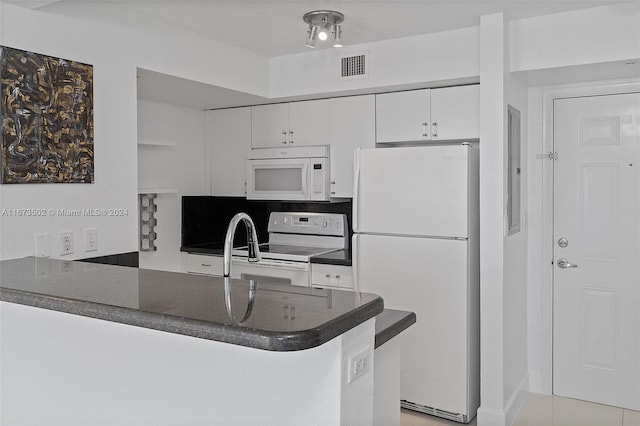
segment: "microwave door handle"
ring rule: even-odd
[[[302,164],[302,169],[301,173],[304,178],[302,180],[302,193],[306,199],[310,199],[310,195],[312,195],[308,192],[309,182],[310,178],[311,180],[311,173],[308,172],[308,167],[309,165],[307,160],[306,162]]]

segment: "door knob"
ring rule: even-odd
[[[568,260],[564,258],[560,258],[557,262],[558,267],[562,269],[571,268],[576,268],[579,266],[576,264],[572,264],[567,261]]]

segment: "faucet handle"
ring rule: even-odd
[[[256,231],[254,225],[247,225],[247,235],[248,257],[248,262],[257,262],[261,260],[261,257],[259,249],[259,244]]]

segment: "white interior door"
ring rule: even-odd
[[[560,395],[638,410],[640,406],[640,211],[639,207],[640,189],[640,93],[563,99],[554,100],[554,149],[559,155],[554,164],[554,283],[553,352],[553,393]]]

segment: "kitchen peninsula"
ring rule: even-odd
[[[383,311],[383,300],[374,294],[310,288],[222,278],[41,258],[24,258],[0,262],[0,303],[1,325],[0,380],[2,385],[0,420],[1,424],[104,425],[325,424],[373,424],[373,369],[368,367],[374,356],[375,316]]]

